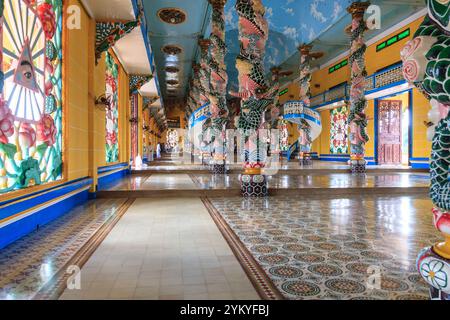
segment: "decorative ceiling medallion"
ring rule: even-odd
[[[161,48],[162,52],[168,55],[177,55],[181,53],[182,51],[183,50],[179,47],[175,45],[167,45]]]
[[[169,80],[168,79],[167,84],[174,86],[179,84],[180,83],[176,80]]]
[[[174,66],[167,66],[165,69],[166,72],[171,73],[178,73],[180,71],[179,68],[178,68]]]
[[[164,22],[175,25],[180,24],[186,21],[186,13],[184,13],[181,9],[177,8],[163,8],[159,10],[157,14],[160,19]]]

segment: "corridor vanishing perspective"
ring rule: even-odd
[[[250,305],[247,316],[282,314],[270,300],[291,300],[295,309],[305,300],[450,300],[450,115],[450,1],[436,0],[359,1],[275,0],[0,0],[0,300],[119,300],[172,300],[174,306],[163,310],[167,319],[197,315],[215,319],[221,311],[213,301],[238,301],[237,306]]]

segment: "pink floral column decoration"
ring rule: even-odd
[[[365,55],[367,47],[364,41],[364,34],[367,29],[366,23],[364,19],[364,15],[370,4],[369,2],[354,2],[346,9],[352,16],[352,24],[347,31],[351,34],[350,63],[351,71],[350,108],[350,113],[348,118],[350,129],[350,148],[351,158],[349,162],[352,173],[365,173],[366,168],[365,153],[365,145],[369,140],[366,130],[368,122],[365,110],[367,103],[365,96],[365,88],[367,72],[366,73]]]

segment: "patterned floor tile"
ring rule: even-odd
[[[127,199],[117,199],[113,200],[96,200],[77,207],[68,213],[13,243],[0,251],[0,299],[32,299],[38,291],[51,281],[55,281],[54,277],[66,264],[91,238],[94,234],[112,218],[117,215],[119,208],[125,203]]]
[[[330,199],[326,197],[298,198],[278,196],[265,199],[219,198],[204,199],[220,228],[229,228],[237,239],[234,243],[247,251],[264,273],[261,277],[268,277],[278,292],[286,299],[388,299],[396,300],[428,299],[428,288],[415,269],[415,260],[419,250],[440,240],[431,222],[431,202],[424,197],[389,197],[365,196],[340,199]]]

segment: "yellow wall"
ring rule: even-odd
[[[66,153],[64,168],[65,168],[64,175],[69,180],[85,177],[89,175],[89,146],[88,142],[89,132],[89,114],[88,110],[89,98],[88,94],[89,90],[88,84],[89,68],[91,56],[86,54],[91,47],[90,44],[93,40],[91,32],[85,32],[90,29],[90,19],[84,10],[81,10],[81,29],[68,30],[66,33],[64,64],[65,62],[64,89],[66,93],[64,104],[65,112],[64,116],[65,126],[65,137],[64,141]],[[69,0],[67,5],[76,5],[81,6],[78,0]]]
[[[415,158],[429,158],[431,151],[431,143],[426,138],[427,128],[423,122],[429,120],[427,115],[431,107],[429,101],[425,98],[423,94],[416,89],[414,89],[413,92],[413,133],[412,150],[413,148],[412,156]]]
[[[65,88],[66,92],[65,109],[65,122],[66,126],[65,147],[66,152],[65,163],[65,174],[68,180],[72,180],[89,176],[94,179],[94,185],[97,183],[97,168],[106,165],[105,144],[106,117],[104,107],[95,106],[95,98],[105,93],[105,53],[95,65],[95,21],[89,18],[86,12],[82,9],[81,20],[81,28],[67,31],[65,54]],[[119,162],[128,162],[130,152],[129,101],[129,77],[119,62]],[[82,8],[78,0],[69,0],[69,5],[78,5]]]

